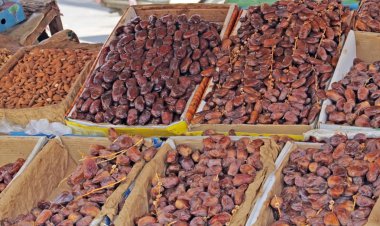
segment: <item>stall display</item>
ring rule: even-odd
[[[204,76],[212,76],[212,81],[204,100],[193,119],[191,124],[299,124],[309,125],[314,122],[320,110],[321,100],[325,98],[324,90],[332,76],[340,51],[338,47],[345,30],[344,17],[349,11],[336,1],[323,1],[319,3],[312,1],[278,1],[271,6],[264,4],[260,6],[251,7],[247,10],[246,15],[241,17],[237,35],[232,35],[229,40],[225,40],[219,53],[217,62],[218,70],[211,68],[203,73]]]
[[[20,0],[27,20],[0,34],[0,126],[3,131],[17,130],[34,119],[41,120],[38,130],[44,133],[58,128],[57,123],[66,123],[68,131],[81,136],[19,137],[0,136],[0,225],[65,225],[168,226],[225,225],[236,226],[351,225],[380,225],[380,216],[376,211],[380,206],[380,131],[380,35],[379,0],[362,0],[357,11],[350,11],[348,4],[356,5],[357,0],[276,0],[251,0],[248,7],[240,10],[236,4],[173,4],[133,5],[127,9],[104,44],[82,44],[72,30],[63,30],[57,2],[52,0]],[[44,41],[47,36],[47,25],[53,35]]]
[[[20,177],[15,183],[19,185],[27,183],[34,194],[25,200],[21,197],[14,197],[15,194],[24,192],[22,187],[15,188],[8,190],[0,201],[0,209],[2,213],[0,217],[1,225],[18,224],[34,224],[38,225],[61,224],[89,225],[93,220],[102,216],[103,212],[117,213],[118,205],[123,205],[122,195],[128,188],[144,165],[146,161],[150,161],[157,152],[151,141],[140,136],[132,136],[123,135],[118,137],[114,132],[109,138],[110,140],[99,138],[88,139],[84,138],[69,138],[63,139],[63,144],[58,140],[50,141],[44,148],[31,165],[31,170],[25,172],[24,177]],[[62,167],[65,162],[68,168],[59,168],[50,176],[43,179],[43,176],[33,177],[34,182],[30,181],[30,175],[36,172],[50,172],[42,170],[53,170],[57,163]],[[6,201],[17,201],[13,205],[24,207],[16,210]],[[38,191],[42,183],[46,187],[46,191]],[[38,162],[44,158],[44,163]],[[77,155],[84,152],[84,156]]]
[[[232,137],[221,135],[213,135],[209,137],[173,137],[167,141],[173,148],[164,152],[160,150],[152,161],[146,165],[137,180],[135,186],[127,200],[120,214],[116,220],[115,225],[192,225],[244,225],[248,214],[259,193],[261,183],[274,168],[274,160],[277,156],[279,149],[272,139],[268,139]]]
[[[45,42],[35,46],[25,47],[17,51],[0,70],[1,77],[0,81],[2,85],[0,89],[0,117],[12,123],[23,125],[27,125],[31,119],[47,119],[53,122],[63,122],[65,113],[66,113],[82,85],[100,47],[98,44],[86,44],[78,43],[71,30],[66,30],[58,33]]]
[[[160,5],[156,6],[131,7],[122,18],[100,53],[81,93],[67,117],[67,124],[80,134],[104,134],[108,128],[113,127],[123,132],[138,133],[145,135],[177,135],[185,133],[187,129],[187,123],[191,118],[203,92],[201,88],[194,92],[197,87],[204,87],[205,82],[200,74],[202,70],[216,64],[216,56],[211,51],[214,47],[219,46],[221,37],[227,36],[232,29],[230,24],[236,9],[234,5],[229,6],[212,4],[203,6],[195,4],[185,5],[178,4],[167,8]],[[205,7],[216,14],[206,13]]]
[[[195,88],[202,80],[200,72],[210,65],[215,64],[215,60],[211,61],[211,50],[220,44],[220,36],[221,26],[204,21],[199,15],[194,15],[189,18],[185,15],[176,16],[168,15],[159,18],[152,16],[147,20],[142,20],[138,17],[116,30],[116,38],[111,42],[110,46],[103,49],[99,59],[99,65],[91,77],[75,106],[76,110],[70,117],[74,119],[86,120],[98,123],[111,123],[117,125],[123,124],[128,125],[167,125],[179,121]]]
[[[16,108],[39,107],[60,103],[67,95],[72,85],[76,80],[87,62],[91,61],[94,57],[92,52],[80,49],[46,49],[34,48],[23,56],[9,73],[4,75],[0,80],[3,85],[0,89],[0,107],[10,109]],[[19,88],[23,85],[23,89]]]
[[[360,7],[357,13],[355,21],[355,29],[359,31],[364,31],[375,32],[379,33],[380,31],[380,2],[376,0],[362,0],[361,3]]]
[[[355,59],[354,65],[344,79],[331,84],[332,90],[328,90],[326,93],[327,98],[332,102],[331,104],[326,106],[326,112],[328,119],[327,124],[331,124],[354,125],[360,127],[365,127],[380,128],[380,109],[379,105],[380,101],[379,96],[380,92],[377,85],[379,82],[379,77],[377,76],[380,72],[380,62],[375,62],[371,64],[367,64],[359,59]]]
[[[380,166],[378,148],[380,139],[368,139],[362,134],[357,134],[352,140],[348,140],[344,135],[335,135],[325,144],[315,147],[305,144],[294,145],[279,169],[280,175],[276,173],[276,182],[270,189],[270,203],[271,209],[261,209],[263,215],[269,218],[259,220],[256,225],[298,225],[303,224],[320,225],[367,225],[376,225],[371,215],[377,215],[372,210],[380,193],[380,186],[378,178]],[[268,211],[274,212],[271,217],[267,215]]]

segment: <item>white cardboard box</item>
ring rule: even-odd
[[[350,70],[353,65],[354,58],[359,58],[368,63],[372,63],[380,60],[380,34],[378,33],[355,31],[351,30],[348,35],[342,51],[336,68],[330,83],[328,90],[332,89],[331,87],[332,83],[342,80]],[[327,119],[327,115],[325,111],[326,107],[332,103],[330,100],[325,100],[322,105],[317,127],[321,129],[335,130],[337,132],[351,131],[354,130],[357,132],[367,132],[376,131],[376,129],[365,127],[348,126],[332,124],[326,124]]]

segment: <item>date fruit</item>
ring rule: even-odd
[[[239,205],[243,203],[248,186],[255,178],[255,172],[261,170],[253,162],[260,162],[260,149],[265,144],[263,140],[259,139],[255,139],[243,138],[237,141],[232,141],[230,137],[216,134],[203,139],[203,149],[193,149],[186,144],[177,145],[176,150],[172,150],[168,151],[166,158],[167,169],[162,177],[158,176],[152,178],[149,202],[150,214],[143,216],[136,220],[137,225],[160,225],[164,224],[183,225],[206,225],[206,221],[211,225],[226,225],[231,221],[232,215]],[[238,153],[238,149],[246,153],[248,157],[256,161],[246,162],[237,159]],[[234,175],[231,174],[231,167],[225,162],[237,162],[234,168]]]
[[[352,140],[348,140],[345,135],[335,135],[327,140],[327,144],[322,145],[321,149],[311,148],[303,149],[299,148],[295,149],[290,155],[289,160],[282,170],[284,186],[282,192],[272,197],[270,203],[273,211],[273,215],[276,221],[272,225],[301,225],[305,224],[328,225],[362,225],[366,224],[369,215],[373,208],[378,197],[374,192],[380,189],[379,165],[375,162],[380,161],[380,155],[377,148],[380,143],[380,138],[373,138],[369,139],[363,134],[356,134]]]
[[[157,149],[148,143],[140,136],[117,135],[112,129],[109,138],[111,142],[110,146],[106,147],[99,145],[91,145],[89,155],[84,157],[80,163],[68,178],[67,181],[68,189],[60,194],[52,201],[40,201],[37,206],[31,210],[29,214],[19,216],[12,219],[3,219],[0,223],[2,225],[23,225],[22,223],[27,221],[32,225],[79,225],[84,226],[89,225],[92,221],[100,212],[107,199],[117,188],[120,183],[124,181],[134,165],[137,162],[142,158],[147,161],[151,160],[157,152]],[[7,166],[6,171],[18,172],[16,164]],[[119,205],[123,206],[124,198]],[[22,163],[17,165],[21,167]]]
[[[167,125],[180,120],[196,87],[202,80],[202,71],[210,67],[209,59],[217,59],[211,51],[221,45],[219,33],[222,26],[204,20],[198,15],[187,16],[183,15],[165,15],[159,18],[153,15],[146,19],[135,17],[129,22],[117,28],[116,37],[102,52],[104,58],[91,76],[85,87],[93,91],[95,86],[100,92],[95,95],[88,95],[85,90],[77,101],[75,111],[71,116],[72,118],[90,121],[98,123],[111,123],[117,125]],[[95,102],[94,107],[87,106]],[[101,98],[101,105],[97,100]],[[87,108],[92,109],[89,113]]]

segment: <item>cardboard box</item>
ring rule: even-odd
[[[246,226],[256,226],[271,225],[275,220],[273,216],[273,212],[270,206],[270,202],[272,198],[276,195],[280,195],[284,187],[282,169],[287,165],[291,153],[298,148],[305,149],[310,148],[314,148],[321,149],[323,144],[317,143],[292,142],[288,142],[284,147],[276,161],[275,166],[276,167],[275,172],[272,173],[264,184],[265,191],[257,202],[252,211],[249,219],[247,222]],[[377,210],[380,208],[380,202],[378,199],[370,214],[366,226],[371,226],[380,225],[380,217]]]
[[[73,81],[67,95],[62,100],[60,103],[41,107],[34,107],[15,109],[0,108],[0,119],[2,118],[9,122],[25,126],[33,119],[47,119],[52,122],[64,122],[64,118],[66,113],[69,109],[81,87],[91,66],[94,61],[94,58],[88,61],[80,73],[76,76],[75,81]],[[76,37],[71,30],[65,30],[56,34],[47,40],[38,45],[21,48],[0,68],[0,75],[6,75],[16,66],[20,59],[24,57],[24,55],[34,49],[81,49],[86,50],[90,53],[97,54],[101,45],[97,44],[90,44],[80,43],[74,38]]]
[[[42,200],[53,200],[62,192],[68,189],[67,179],[79,164],[84,156],[89,154],[89,147],[93,144],[108,146],[112,143],[106,138],[80,137],[57,137],[47,143],[28,168],[14,181],[14,185],[5,191],[0,202],[0,221],[6,218],[12,219],[21,214],[26,214]],[[120,183],[116,190],[108,197],[99,214],[94,220],[102,219],[104,215],[116,215],[119,202],[121,201],[124,193],[130,186],[145,165],[145,161],[141,160],[133,165],[132,169],[124,182]],[[151,139],[144,139],[148,146],[153,144]]]
[[[114,222],[116,226],[133,225],[134,220],[149,213],[149,206],[148,201],[150,197],[151,181],[156,175],[160,176],[164,176],[167,167],[165,161],[168,151],[176,148],[176,145],[185,144],[194,149],[200,149],[203,147],[202,140],[206,137],[172,137],[166,141],[172,148],[163,148],[156,154],[155,158],[146,165],[136,180],[135,186],[132,192],[125,202],[124,206],[119,215]],[[261,148],[260,152],[261,160],[264,166],[263,169],[257,172],[255,179],[249,186],[245,193],[245,197],[244,201],[233,215],[232,219],[229,223],[230,226],[241,226],[245,224],[249,214],[253,205],[260,196],[261,188],[263,182],[274,169],[274,162],[278,155],[279,148],[275,142],[271,139],[265,138],[259,138],[265,140],[265,144]],[[231,137],[234,141],[238,140],[242,137]],[[258,138],[249,138],[253,140]]]
[[[220,133],[227,133],[231,130],[234,130],[236,134],[242,136],[246,135],[255,136],[285,135],[286,135],[296,140],[301,141],[303,140],[303,133],[313,129],[317,126],[318,115],[314,122],[309,125],[284,125],[262,124],[252,124],[254,125],[246,124],[189,124],[189,130],[188,134],[193,135],[201,135],[205,130],[210,129],[214,130]],[[348,32],[349,25],[351,22],[353,14],[351,13],[348,15],[344,15],[342,18],[343,24],[342,28],[344,30],[337,48],[337,52],[339,53],[343,46],[346,35]],[[201,100],[196,112],[201,112],[205,104],[206,104],[204,100],[206,95],[211,91],[214,85],[212,81],[210,80],[204,93]],[[240,19],[237,19],[230,36],[236,35],[241,25]],[[247,15],[247,10],[241,10],[238,18],[243,18]],[[334,59],[333,64],[334,66]]]
[[[25,20],[26,18],[23,9],[22,5],[17,1],[13,0],[14,1],[8,0],[0,0],[0,32],[6,31],[7,30],[11,28],[17,24]]]
[[[117,27],[127,23],[136,16],[140,16],[142,19],[146,19],[151,15],[156,15],[159,17],[166,14],[171,14],[176,15],[185,14],[189,16],[196,14],[198,14],[205,20],[223,25],[223,28],[221,32],[221,37],[228,37],[236,18],[238,12],[236,5],[212,4],[175,4],[173,5],[149,5],[133,6],[129,8],[120,20],[104,45],[103,48],[109,45],[109,43],[115,39],[115,31]],[[82,120],[77,120],[70,117],[75,110],[75,104],[71,109],[66,118],[66,124],[72,128],[75,134],[90,135],[97,135],[104,136],[107,132],[109,128],[115,128],[119,133],[138,134],[148,137],[149,136],[162,136],[181,135],[187,132],[188,123],[191,119],[199,103],[199,99],[202,95],[205,88],[208,82],[208,78],[205,78],[194,92],[187,104],[187,106],[179,121],[166,126],[166,125],[129,126],[125,125],[116,125],[104,123],[99,124]],[[87,79],[91,78],[94,71],[98,66],[99,55],[98,58],[89,73]],[[77,99],[80,98],[78,94]]]
[[[356,31],[350,31],[347,38],[344,46],[339,60],[328,89],[332,89],[331,87],[332,83],[337,82],[343,79],[350,70],[353,65],[353,61],[355,58],[359,58],[363,60],[367,63],[372,63],[380,60],[380,54],[379,56],[380,48],[380,34],[376,33]],[[332,124],[326,124],[327,119],[328,120],[326,112],[326,107],[332,103],[330,100],[325,100],[322,105],[321,112],[318,121],[318,128],[322,129],[326,129],[344,132],[345,131],[350,131],[354,130],[358,132],[360,131],[364,131],[370,132],[374,130],[373,128],[365,127],[348,126]]]
[[[34,158],[46,143],[47,143],[48,139],[44,137],[20,137],[4,136],[0,136],[0,167],[10,163],[14,163],[17,159],[22,158],[26,161],[25,162],[18,172],[15,175],[12,181],[8,185],[4,191],[0,193],[0,200],[1,200],[6,190],[10,188],[13,184],[14,180],[22,174],[26,170],[33,160]]]

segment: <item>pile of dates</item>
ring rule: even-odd
[[[18,216],[14,219],[7,219],[0,223],[5,226],[12,225],[54,225],[63,226],[68,225],[85,226],[89,225],[92,221],[100,212],[101,208],[107,199],[125,179],[135,163],[141,160],[150,161],[158,150],[153,147],[147,147],[142,137],[138,136],[131,137],[126,135],[123,135],[117,138],[113,137],[111,141],[113,142],[108,148],[100,145],[94,145],[89,148],[90,155],[85,157],[81,163],[68,178],[67,182],[71,189],[58,195],[52,202],[42,201],[27,214]],[[122,206],[123,205],[119,205],[119,210]]]
[[[280,196],[274,196],[271,201],[271,206],[273,209],[276,222],[271,226],[310,225],[353,225],[357,226],[361,225],[365,225],[378,196],[380,195],[380,179],[379,175],[380,165],[380,139],[367,139],[365,135],[361,134],[357,134],[352,140],[348,140],[346,136],[342,135],[336,135],[330,138],[329,142],[322,145],[321,149],[310,148],[306,149],[297,149],[290,154],[289,163],[282,169],[284,187]]]
[[[219,25],[202,20],[199,15],[193,15],[189,18],[183,14],[178,16],[170,15],[165,15],[160,18],[151,15],[148,20],[143,20],[138,17],[134,18],[127,24],[116,29],[116,36],[109,46],[102,50],[98,66],[76,104],[76,110],[70,118],[85,120],[100,123],[106,123],[131,125],[162,124],[166,125],[179,120],[196,86],[202,79],[201,72],[210,67],[215,67],[217,58],[211,50],[220,45]]]
[[[243,202],[245,197],[245,193],[250,183],[254,181],[257,172],[263,168],[263,164],[260,160],[260,147],[264,145],[264,141],[260,139],[252,140],[248,138],[243,138],[237,141],[232,141],[229,136],[219,135],[213,135],[203,140],[203,149],[199,150],[191,148],[184,144],[177,146],[176,150],[172,150],[168,152],[166,159],[167,166],[164,177],[155,176],[152,180],[152,187],[150,191],[149,208],[152,213],[135,220],[136,225],[141,226],[163,225],[184,226],[213,225],[227,225],[230,221],[233,214]]]
[[[343,79],[337,82],[332,83],[332,89],[327,91],[326,90],[326,95],[332,102],[332,104],[326,107],[326,114],[328,115],[328,119],[327,123],[349,125],[349,126],[353,125],[361,127],[367,127],[380,128],[380,92],[379,88],[380,82],[380,61],[369,64],[363,62],[359,59],[355,59],[353,67]]]
[[[376,0],[362,0],[361,6],[356,18],[355,28],[358,30],[362,31],[375,32],[380,32],[380,1]]]
[[[17,173],[23,165],[25,163],[25,159],[19,158],[14,163],[10,163],[0,167],[0,193],[3,191],[12,180]]]
[[[35,48],[25,54],[10,71],[10,72],[1,76],[0,81],[1,85],[0,90],[0,108],[15,109],[33,107],[39,107],[57,104],[62,102],[70,92],[71,87],[76,82],[78,77],[87,63],[92,61],[95,57],[95,52],[84,49],[55,49],[57,48],[45,49]]]
[[[319,114],[321,100],[325,98],[324,91],[327,83],[332,76],[339,54],[338,46],[342,35],[347,27],[343,21],[350,11],[337,0],[324,0],[320,1],[308,0],[297,0],[293,1],[281,0],[271,5],[265,4],[249,7],[245,16],[240,19],[241,25],[236,35],[224,40],[221,47],[214,48],[213,52],[217,58],[217,68],[211,68],[201,73],[205,76],[211,76],[213,80],[213,88],[205,97],[205,105],[201,111],[195,115],[192,123],[227,124],[311,124]]]

